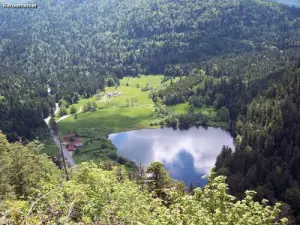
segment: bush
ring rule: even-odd
[[[62,107],[60,110],[60,117],[67,115],[67,112],[66,108]]]
[[[124,164],[128,161],[124,158],[122,157],[117,157],[117,161],[118,163],[123,165]]]
[[[226,107],[223,107],[219,110],[218,110],[217,114],[218,118],[222,121],[228,121],[230,116],[230,112],[229,111]]]
[[[143,87],[139,90],[144,91],[148,91],[152,89],[148,86],[144,87]]]
[[[188,103],[190,103],[195,107],[202,107],[203,105],[203,98],[201,96],[197,97],[198,96],[193,96],[190,98],[190,102]]]
[[[111,78],[110,77],[107,81],[107,85],[108,87],[112,87],[115,86],[115,81]]]
[[[75,114],[77,111],[76,107],[73,105],[70,110],[70,114]]]
[[[114,153],[109,153],[108,156],[110,159],[115,160],[118,158],[117,153],[113,152]]]

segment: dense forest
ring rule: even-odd
[[[216,166],[219,173],[227,176],[227,181],[230,187],[231,193],[237,196],[243,196],[242,191],[246,189],[256,189],[258,193],[258,198],[267,198],[272,202],[279,200],[284,201],[290,205],[298,217],[296,217],[296,224],[300,223],[299,210],[299,186],[300,182],[299,171],[299,144],[300,137],[299,128],[299,110],[300,72],[298,68],[288,68],[269,75],[264,88],[260,88],[260,90],[253,99],[247,106],[246,113],[242,113],[238,115],[235,125],[236,143],[236,150],[234,153],[229,149],[224,149],[218,158]],[[243,90],[241,93],[245,94]]]
[[[233,197],[225,194],[226,186],[223,181],[224,177],[213,179],[202,193],[199,189],[196,195],[175,198],[171,197],[181,195],[177,193],[168,194],[159,192],[157,197],[169,199],[168,205],[136,190],[142,189],[125,175],[120,178],[120,172],[105,171],[98,165],[83,165],[74,176],[74,180],[62,185],[61,190],[39,200],[62,182],[56,170],[42,156],[31,153],[28,149],[40,148],[32,144],[24,148],[19,144],[9,144],[1,135],[0,160],[8,160],[0,164],[0,198],[9,199],[0,208],[11,209],[4,213],[4,223],[11,222],[17,224],[24,218],[32,223],[39,220],[58,223],[71,222],[118,222],[122,218],[125,225],[133,215],[134,221],[147,223],[150,218],[157,218],[156,225],[168,220],[170,224],[179,224],[170,219],[175,212],[178,220],[185,224],[198,224],[201,218],[208,224],[223,222],[237,224],[251,204],[255,204],[253,215],[258,214],[257,218],[245,217],[245,220],[256,221],[256,224],[274,224],[276,217],[271,208],[266,208],[253,202],[250,193],[245,197],[245,190],[254,189],[257,193],[255,200],[267,198],[272,206],[282,200],[282,213],[300,225],[300,176],[299,172],[300,154],[300,79],[300,59],[299,55],[300,41],[300,10],[261,0],[214,0],[210,1],[186,0],[143,0],[139,1],[99,0],[84,1],[78,0],[50,1],[38,1],[39,7],[35,10],[24,10],[0,9],[0,129],[6,134],[9,141],[14,141],[21,137],[30,140],[43,136],[45,131],[44,118],[52,114],[56,102],[63,102],[67,105],[77,102],[79,98],[88,98],[105,88],[105,79],[110,76],[116,81],[124,76],[137,76],[141,74],[164,74],[167,80],[177,76],[183,77],[165,89],[150,93],[154,102],[172,105],[186,102],[195,108],[206,106],[218,109],[221,118],[228,121],[230,131],[236,139],[236,151],[224,147],[216,163],[216,174],[226,176],[230,194],[242,201],[231,201]],[[171,126],[176,119],[184,129],[200,121],[204,125],[206,118],[191,112],[188,116],[171,118],[165,123]],[[132,205],[126,199],[136,199],[145,213],[140,215],[131,213]],[[214,196],[216,192],[223,196],[215,201],[229,205],[212,206],[202,198]],[[22,157],[10,159],[8,153],[14,151],[28,155],[30,161],[22,162]],[[99,185],[111,191],[111,196],[95,195]],[[49,169],[49,174],[37,170],[39,164],[33,165],[37,158]],[[99,219],[93,210],[94,206],[105,212],[112,212]],[[166,216],[158,217],[153,205],[166,212]],[[21,166],[25,169],[15,176],[10,172]],[[225,218],[235,206],[240,213]],[[69,191],[82,189],[88,198],[82,197],[82,193]],[[211,187],[223,189],[209,193]],[[116,203],[116,208],[111,208],[111,202]],[[39,181],[35,187],[37,177],[44,178]],[[156,189],[149,185],[150,193]],[[82,208],[77,206],[93,202]],[[38,201],[33,207],[29,204]],[[99,205],[102,200],[107,203]],[[42,192],[36,192],[38,187]]]
[[[297,16],[297,12],[276,4],[259,0],[195,1],[197,0],[179,1],[160,0],[156,1],[146,0],[141,1],[95,0],[86,2],[76,0],[60,1],[53,0],[49,1],[37,1],[40,7],[36,10],[22,10],[0,9],[0,41],[1,72],[5,76],[14,73],[11,83],[20,84],[24,76],[29,82],[20,86],[16,85],[14,90],[8,90],[8,86],[0,89],[5,113],[0,115],[1,128],[8,136],[9,140],[15,140],[19,135],[31,139],[37,137],[37,129],[41,127],[41,119],[49,115],[52,110],[54,101],[58,102],[62,98],[71,103],[76,102],[78,96],[89,97],[104,88],[104,76],[114,76],[120,78],[125,75],[137,76],[139,74],[164,73],[168,76],[185,75],[194,67],[217,57],[233,57],[241,55],[248,55],[249,60],[259,59],[255,56],[260,54],[263,60],[259,60],[259,65],[266,64],[274,58],[283,58],[285,51],[299,47],[299,36],[300,20]],[[46,101],[32,103],[33,99],[39,99],[46,98],[46,91],[49,84],[55,97]],[[265,52],[270,52],[271,58],[265,61]],[[224,73],[231,73],[220,67],[218,72]],[[31,113],[33,108],[39,108],[40,112]],[[19,116],[20,107],[24,116]],[[11,91],[19,93],[11,96]],[[33,91],[28,99],[29,92]],[[30,122],[32,117],[35,122]]]
[[[300,191],[299,162],[299,142],[300,138],[299,127],[299,121],[300,62],[299,56],[286,67],[282,68],[274,67],[275,72],[270,72],[263,75],[256,72],[251,75],[233,76],[207,76],[203,74],[203,70],[194,70],[192,74],[167,88],[153,95],[154,101],[163,101],[167,104],[177,104],[183,102],[188,102],[195,107],[212,106],[222,111],[222,115],[230,119],[230,130],[236,138],[236,150],[224,147],[216,162],[216,168],[217,174],[226,176],[231,193],[240,198],[244,197],[244,190],[254,189],[258,192],[257,199],[268,198],[272,204],[279,200],[286,202],[285,210],[296,217],[295,222],[299,225],[299,195]],[[193,125],[194,120],[199,118],[191,116],[184,118],[177,118],[188,125]]]

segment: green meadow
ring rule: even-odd
[[[63,120],[58,121],[58,114],[56,117],[61,134],[65,134],[71,130],[78,132],[84,144],[82,148],[73,155],[75,162],[89,161],[90,160],[113,161],[124,160],[118,158],[115,148],[107,138],[110,133],[150,128],[158,128],[159,124],[153,125],[153,122],[160,119],[155,111],[154,103],[149,95],[153,91],[167,87],[171,83],[171,79],[164,82],[164,75],[147,75],[149,76],[131,77],[125,77],[120,80],[120,86],[114,87],[106,87],[104,91],[100,92],[88,99],[80,99],[77,104],[74,104],[78,112],[82,108],[89,102],[95,104],[98,108],[94,111],[84,112],[83,110],[75,116],[71,115]],[[213,122],[217,113],[214,108],[193,108],[194,113],[200,113],[207,116],[208,120],[208,125],[213,126],[219,126],[224,127],[223,123]],[[178,114],[188,114],[189,110],[191,106],[187,103],[183,103],[173,106],[166,106]],[[58,151],[53,142],[47,140],[45,152],[51,155]],[[109,97],[107,94],[114,92],[121,93],[121,95]],[[172,81],[175,82],[180,78],[177,78]],[[70,107],[67,109],[69,113]],[[124,162],[129,164],[129,162]]]
[[[57,147],[53,140],[52,140],[50,136],[48,139],[42,141],[43,145],[44,143],[43,153],[45,153],[50,156],[56,156],[58,153],[59,152]]]
[[[109,133],[111,133],[140,129],[151,128],[150,124],[156,117],[154,110],[154,105],[152,101],[149,97],[150,90],[155,90],[162,87],[163,75],[149,76],[141,76],[137,78],[126,77],[120,80],[120,86],[116,87],[106,87],[105,91],[97,93],[96,95],[88,99],[81,99],[75,106],[78,112],[87,102],[96,103],[97,107],[97,111],[77,113],[77,118],[72,115],[65,119],[58,122],[58,125],[61,133],[64,134],[71,130],[79,131],[89,129],[97,132],[98,136],[94,134],[86,136],[82,139],[84,146],[72,156],[77,163],[94,159],[102,161],[116,160],[116,161],[120,160],[114,150],[114,146],[110,146],[110,142],[106,140]],[[108,92],[121,92],[122,96],[107,97]],[[141,89],[146,88],[147,86],[147,91],[142,91]],[[51,151],[51,147],[47,147],[48,151]],[[168,85],[169,80],[163,84]]]
[[[120,86],[116,88],[114,87],[106,87],[104,92],[100,92],[94,96],[88,99],[80,99],[77,104],[71,105],[76,107],[77,112],[88,102],[96,102],[98,107],[104,109],[102,108],[119,107],[123,107],[127,105],[127,101],[129,100],[131,105],[132,97],[134,101],[133,106],[153,107],[153,102],[148,97],[150,91],[141,91],[141,88],[147,87],[154,90],[168,86],[170,84],[170,80],[163,83],[161,83],[165,77],[162,75],[150,75],[146,76],[142,75],[139,77],[125,77],[120,80]],[[123,95],[109,99],[104,96],[107,92],[117,92],[122,92]],[[67,110],[69,114],[71,106]],[[179,79],[175,77],[174,82]],[[57,114],[56,118],[58,119],[59,117]]]
[[[120,85],[123,86],[127,86],[136,87],[138,84],[140,87],[144,87],[148,85],[154,88],[160,88],[161,86],[161,81],[163,80],[164,76],[162,75],[152,75],[144,76],[146,75],[142,75],[138,77],[125,77],[121,80],[120,81]]]
[[[149,92],[150,91],[142,91],[138,88],[129,86],[121,86],[117,89],[113,88],[106,88],[105,93],[118,91],[117,92],[122,92],[122,96],[113,97],[110,99],[105,96],[101,99],[96,101],[97,105],[101,110],[101,108],[122,107],[130,106],[133,107],[146,107],[150,108],[154,105],[153,104],[152,100],[148,98]]]
[[[145,91],[140,90],[144,87],[147,87],[154,90],[160,88],[163,77],[162,75],[153,76],[149,75],[150,76],[141,76],[138,78],[124,77],[120,82],[120,87],[106,87],[104,92],[101,92],[89,99],[81,99],[75,106],[78,111],[82,107],[88,102],[96,102],[97,106],[97,111],[91,112],[85,112],[79,113],[77,119],[71,116],[59,122],[59,126],[62,133],[65,133],[69,130],[74,130],[82,128],[100,128],[114,132],[126,131],[136,129],[149,128],[151,121],[155,119],[154,106],[153,101],[148,97],[151,90]],[[121,92],[122,96],[116,96],[109,98],[106,94],[110,92]]]
[[[168,106],[168,108],[173,109],[176,113],[180,114],[184,114],[187,113],[190,107],[191,106],[187,103],[182,103],[172,106]],[[216,116],[216,110],[214,108],[210,107],[203,107],[201,108],[194,108],[194,112],[200,113],[204,115],[211,116],[213,117]]]
[[[107,130],[111,132],[117,132],[150,127],[150,123],[155,117],[155,115],[152,108],[142,107],[135,106],[137,107],[123,108],[124,107],[116,108],[112,107],[112,108],[101,109],[97,111],[93,112],[87,112],[78,114],[78,120],[71,116],[64,120],[59,122],[59,127],[61,132],[65,133],[69,130],[74,130],[82,128],[101,128]]]

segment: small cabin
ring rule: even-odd
[[[80,138],[76,137],[77,136],[73,133],[70,133],[66,135],[63,144],[69,151],[73,151],[83,146],[82,142],[81,142]]]

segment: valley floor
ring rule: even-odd
[[[111,160],[113,161],[124,160],[118,158],[115,147],[107,139],[108,134],[125,131],[152,128],[158,128],[162,125],[154,121],[159,121],[162,119],[155,110],[155,105],[150,97],[151,92],[166,87],[170,84],[170,80],[163,82],[164,75],[151,75],[147,76],[140,76],[139,78],[125,77],[120,81],[120,86],[116,87],[106,87],[104,92],[100,92],[91,98],[87,99],[81,99],[75,106],[78,113],[75,115],[64,116],[62,120],[57,114],[56,119],[61,133],[65,134],[71,131],[75,131],[81,138],[84,146],[74,153],[73,157],[76,163],[95,159],[103,161]],[[190,107],[187,102],[173,106],[163,106],[177,114],[187,114]],[[216,117],[216,112],[214,108],[195,108],[194,111],[210,117]],[[55,149],[50,141],[45,143],[46,145],[45,152],[53,156]],[[96,109],[88,111],[83,109],[88,105],[96,105]],[[222,126],[225,124],[219,123],[214,123],[208,120],[208,125],[213,126]],[[110,97],[110,93],[119,93],[119,96]],[[175,78],[172,82],[176,82],[179,78]],[[70,113],[70,106],[67,112]]]

